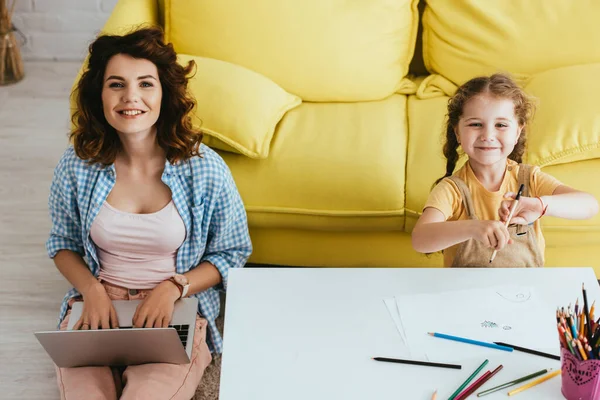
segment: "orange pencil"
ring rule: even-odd
[[[437,389],[436,389],[433,394],[431,400],[436,400],[437,398]]]
[[[587,356],[584,351],[580,341],[578,339],[574,339],[575,344],[584,361],[587,360]]]

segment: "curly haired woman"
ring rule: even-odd
[[[73,286],[62,302],[59,329],[66,329],[72,303],[83,300],[83,312],[73,329],[109,329],[119,327],[112,300],[140,300],[132,322],[133,327],[167,327],[176,302],[180,297],[195,296],[200,301],[190,364],[150,364],[129,366],[122,370],[105,367],[56,368],[62,399],[191,399],[214,352],[222,352],[222,339],[215,324],[219,309],[219,290],[226,289],[229,268],[243,267],[252,250],[244,207],[228,167],[215,152],[201,144],[202,135],[192,128],[190,117],[194,102],[187,92],[188,76],[194,66],[192,61],[185,67],[178,64],[172,45],[166,44],[159,28],[145,28],[123,36],[102,35],[90,45],[89,63],[74,93],[78,104],[72,118],[76,127],[70,134],[73,146],[67,149],[55,169],[49,200],[52,228],[46,246],[59,271]]]

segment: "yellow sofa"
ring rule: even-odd
[[[420,255],[411,248],[410,234],[435,179],[443,174],[445,163],[441,151],[445,105],[457,86],[473,76],[501,71],[511,73],[538,101],[538,111],[530,131],[526,159],[569,185],[589,191],[600,199],[600,114],[597,108],[600,85],[599,29],[600,5],[552,0],[543,9],[532,3],[497,0],[372,0],[367,1],[311,0],[284,2],[277,0],[119,0],[103,31],[118,34],[141,24],[161,24],[178,53],[204,59],[220,60],[260,75],[289,94],[287,105],[268,114],[277,118],[256,123],[270,125],[262,137],[245,140],[243,130],[235,135],[207,130],[207,142],[218,150],[230,167],[247,208],[254,250],[251,263],[300,266],[379,267],[441,266],[441,255]],[[546,266],[592,266],[600,273],[600,215],[586,222],[544,218],[543,227],[547,239]],[[224,117],[250,121],[257,112],[249,113],[243,108],[223,111]],[[252,107],[265,103],[264,92],[253,86]],[[210,102],[211,91],[202,87],[192,94]],[[239,85],[222,97],[227,98],[237,91],[248,95],[249,88]],[[199,123],[214,118],[197,109]],[[209,80],[232,84],[223,76]]]

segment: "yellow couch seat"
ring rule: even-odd
[[[289,228],[332,231],[345,230],[391,230],[402,231],[404,227],[404,201],[406,138],[406,96],[394,95],[382,101],[351,103],[305,103],[287,113],[279,125],[272,142],[269,158],[262,160],[256,160],[225,152],[220,153],[231,169],[247,209],[250,226],[254,228]]]

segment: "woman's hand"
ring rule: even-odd
[[[87,330],[119,328],[117,313],[103,285],[97,282],[82,294],[83,298],[83,308],[81,318],[73,325],[73,330]]]
[[[133,317],[133,326],[137,328],[146,327],[146,328],[155,327],[168,327],[172,317],[175,301],[179,299],[180,295],[179,288],[172,282],[167,280],[157,285],[143,301],[139,304]]]
[[[472,226],[471,233],[472,231],[472,239],[474,239],[493,249],[500,250],[505,246],[513,242],[506,226],[501,221],[483,220],[471,220]]]
[[[521,196],[509,224],[527,225],[535,221],[540,218],[543,212],[542,203],[538,198]],[[507,192],[504,197],[506,199],[502,201],[498,213],[499,217],[502,222],[506,222],[510,212],[510,208],[514,202],[516,194],[511,192]]]

